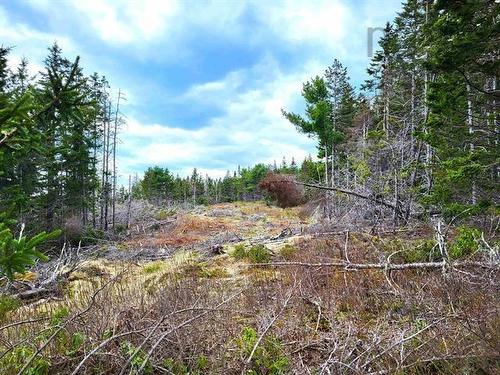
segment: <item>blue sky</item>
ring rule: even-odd
[[[23,56],[28,58],[34,73],[41,70],[47,47],[57,40],[68,59],[80,55],[87,74],[96,71],[108,77],[114,91],[120,89],[126,93],[127,101],[123,108],[128,124],[121,130],[118,162],[121,176],[143,172],[148,166],[159,165],[182,175],[187,175],[194,166],[211,175],[220,176],[240,165],[247,166],[260,162],[269,163],[283,158],[301,160],[310,153],[315,154],[315,141],[300,134],[281,117],[280,108],[299,111],[303,108],[300,93],[303,81],[321,72],[336,58],[348,67],[353,84],[357,86],[364,80],[368,62],[367,31],[370,27],[383,27],[386,22],[392,20],[400,8],[400,0],[260,1],[183,1],[175,0],[149,1],[51,0],[5,0],[0,3],[0,44],[14,47],[11,59],[11,65],[17,64]]]

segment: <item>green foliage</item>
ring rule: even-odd
[[[69,308],[66,306],[60,306],[52,312],[51,317],[51,324],[52,326],[56,326],[62,323],[64,319],[65,318],[69,316],[70,312]]]
[[[189,373],[189,369],[187,365],[186,365],[181,361],[177,361],[172,358],[168,358],[164,360],[163,364],[165,368],[175,375],[188,375]]]
[[[7,313],[16,309],[21,305],[19,300],[11,296],[7,295],[0,294],[0,321],[1,321],[6,317]]]
[[[71,338],[65,354],[68,356],[73,356],[78,353],[81,349],[84,343],[86,338],[84,334],[80,332],[76,332],[71,335]]]
[[[251,246],[248,252],[247,256],[250,261],[254,263],[265,263],[270,261],[271,259],[271,255],[269,251],[264,245],[261,244],[257,245]]]
[[[289,244],[285,244],[280,250],[280,252],[279,252],[282,257],[286,259],[290,259],[294,257],[297,252],[297,247],[293,245]]]
[[[3,356],[0,360],[0,369],[2,369],[2,374],[13,375],[18,373],[24,365],[27,359],[35,354],[35,349],[29,346],[25,346],[21,345],[14,348]],[[31,364],[23,373],[23,375],[50,375],[50,368],[51,364],[49,360],[39,355],[34,358]]]
[[[203,354],[201,354],[195,358],[195,362],[191,366],[186,364],[181,360],[176,360],[172,358],[168,358],[164,360],[163,365],[167,369],[172,373],[176,375],[201,375],[206,374],[209,366],[209,359]]]
[[[449,250],[449,255],[451,259],[458,259],[472,254],[478,250],[479,246],[478,241],[481,237],[481,231],[475,228],[471,228],[464,226],[458,227],[458,234],[454,242],[451,246]]]
[[[146,363],[146,353],[142,350],[140,350],[135,353],[137,349],[133,344],[127,341],[120,342],[120,347],[122,354],[128,358],[132,356],[131,365],[134,374],[145,362],[144,370],[143,368],[143,373],[148,374],[153,374],[153,367],[149,360]]]
[[[81,238],[83,243],[91,245],[92,244],[96,244],[101,240],[105,238],[105,233],[103,230],[86,226],[81,234]]]
[[[155,219],[158,220],[164,220],[169,218],[176,214],[177,211],[174,209],[164,209],[162,208],[155,213]]]
[[[422,240],[418,240],[412,241],[404,247],[405,251],[402,253],[405,262],[411,263],[422,262],[436,261],[440,256],[439,250],[436,245],[436,240],[420,239]]]
[[[155,273],[161,270],[164,266],[165,265],[161,262],[152,262],[143,266],[143,272],[147,274],[150,274]]]
[[[248,247],[243,244],[239,244],[234,247],[234,251],[230,254],[237,259],[244,259],[249,261],[253,263],[268,263],[271,259],[271,254],[269,250],[265,246],[261,244],[255,245]]]
[[[50,233],[42,232],[28,240],[25,235],[16,239],[10,229],[4,223],[0,222],[0,275],[4,275],[13,280],[15,272],[23,273],[28,267],[33,265],[38,260],[47,261],[48,257],[36,250],[36,247],[52,239],[57,238],[61,233],[60,229]]]
[[[248,373],[253,375],[264,374],[275,375],[286,374],[289,368],[289,360],[283,352],[281,341],[276,337],[268,334],[260,343],[256,349],[252,358],[251,367]],[[251,327],[244,327],[240,337],[236,341],[240,351],[241,356],[245,358],[249,357],[258,339],[257,332]]]
[[[247,250],[245,245],[243,244],[238,244],[236,245],[235,245],[233,250],[231,254],[233,257],[240,260],[246,258],[247,254]]]

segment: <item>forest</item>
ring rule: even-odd
[[[142,175],[119,176],[120,132],[126,125],[121,89],[115,95],[105,76],[95,73],[87,76],[80,57],[67,58],[57,42],[48,47],[42,71],[33,76],[26,58],[14,69],[8,59],[17,47],[0,47],[0,373],[8,374],[496,374],[500,369],[500,248],[500,166],[499,87],[500,7],[498,1],[405,0],[395,19],[387,23],[367,70],[367,80],[358,88],[352,84],[347,67],[338,59],[302,84],[303,113],[280,109],[291,130],[315,140],[317,153],[299,161],[287,154],[270,164],[236,165],[221,178],[202,174],[195,164],[189,176],[176,175],[165,165],[148,167]]]

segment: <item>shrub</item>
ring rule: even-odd
[[[302,186],[298,185],[293,175],[280,174],[269,171],[266,176],[259,184],[260,189],[268,193],[269,197],[276,202],[278,206],[283,208],[297,206],[303,202],[304,195]]]
[[[260,244],[258,245],[252,246],[248,251],[248,256],[247,254],[248,259],[254,263],[265,263],[270,261],[271,259],[271,255],[269,251],[264,245]]]
[[[127,341],[124,341],[119,345],[123,355],[128,358],[132,356],[131,363],[132,370],[137,370],[143,365],[146,360],[146,354],[144,351],[140,350],[135,353],[137,349],[133,344]],[[150,362],[148,360],[145,365],[143,370],[145,374],[149,374],[153,373],[153,368]],[[131,373],[135,373],[134,371]]]
[[[242,259],[246,258],[247,254],[246,246],[243,244],[236,244],[233,251],[231,254],[234,258],[238,259]]]
[[[0,295],[0,321],[4,319],[6,317],[7,313],[16,309],[20,306],[20,301],[17,299],[8,295]]]
[[[473,253],[478,250],[479,245],[477,240],[481,237],[481,232],[477,229],[464,226],[458,227],[458,235],[450,248],[449,253],[450,258],[455,260],[464,257]]]
[[[2,369],[2,374],[14,374],[19,372],[28,358],[32,357],[35,352],[33,348],[26,346],[17,346],[11,351],[5,354],[0,360],[0,369]],[[32,361],[30,366],[22,373],[26,375],[48,375],[51,364],[48,360],[40,356],[36,356]]]
[[[104,231],[90,227],[86,227],[83,232],[81,236],[82,242],[85,244],[96,244],[102,239],[106,236],[105,235]]]
[[[248,374],[263,374],[278,375],[287,373],[289,366],[289,359],[283,354],[282,345],[279,339],[271,335],[264,338],[255,351],[252,359],[251,368]],[[257,333],[252,327],[244,327],[240,337],[236,341],[242,356],[248,358],[252,351],[254,346],[258,339]]]
[[[176,209],[172,208],[173,209],[164,209],[162,208],[155,213],[154,218],[157,220],[165,220],[170,217],[176,214]]]
[[[264,245],[260,244],[252,246],[248,248],[243,244],[239,244],[235,246],[235,247],[231,255],[237,259],[244,259],[248,260],[253,263],[265,263],[271,261],[271,255],[268,249]]]
[[[405,262],[412,263],[421,262],[436,261],[440,258],[440,253],[435,240],[429,239],[423,239],[421,240],[411,241],[407,250],[403,252],[403,257]]]
[[[280,250],[280,254],[283,258],[287,259],[291,259],[296,254],[297,250],[297,248],[293,245],[289,244],[285,244]]]

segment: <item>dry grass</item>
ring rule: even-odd
[[[21,307],[8,313],[3,325],[35,319],[45,319],[0,329],[0,364],[5,375],[15,374],[26,361],[61,325],[66,324],[29,367],[41,369],[37,374],[70,374],[85,357],[107,339],[119,334],[86,360],[80,373],[118,373],[137,349],[127,373],[145,364],[145,373],[172,374],[241,374],[243,370],[253,370],[257,374],[368,374],[383,373],[406,374],[495,374],[499,371],[500,333],[498,276],[497,272],[468,269],[466,274],[455,271],[445,276],[438,271],[416,270],[392,272],[390,285],[383,272],[376,270],[349,272],[329,267],[310,268],[291,266],[274,267],[253,265],[226,255],[206,258],[193,251],[178,251],[171,259],[140,264],[106,262],[99,260],[86,262],[61,289],[59,299]],[[234,222],[243,223],[256,207],[268,210],[260,204],[241,204],[242,217],[218,218],[192,214],[178,219],[172,235],[200,237],[231,229]],[[340,258],[344,254],[345,237],[341,235],[322,238],[308,238],[294,243],[293,248],[284,252],[286,259],[314,263]],[[380,237],[353,233],[348,243],[348,255],[353,262],[370,262],[386,256],[395,235]],[[251,360],[246,363],[256,339],[249,335],[251,327],[258,336],[265,334]],[[417,240],[408,233],[400,236],[406,241]],[[283,256],[277,247],[274,260],[281,260]],[[94,292],[103,286],[103,290],[92,299]],[[288,215],[269,207],[274,214]],[[77,314],[90,306],[82,316]]]

